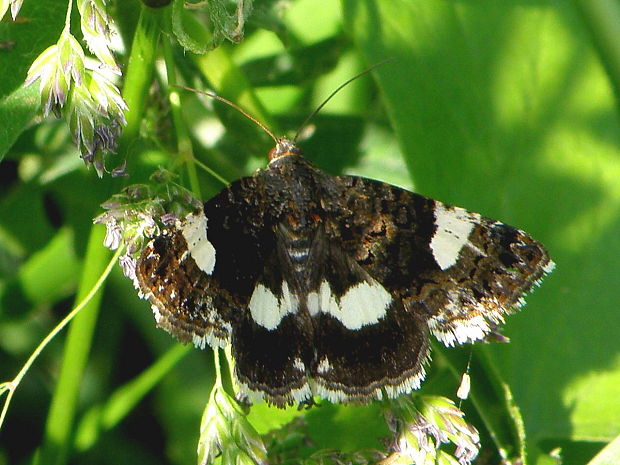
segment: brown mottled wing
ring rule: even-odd
[[[247,290],[251,288],[258,275],[260,263],[273,245],[267,233],[260,241],[243,239],[251,227],[256,214],[252,213],[258,200],[256,196],[255,182],[254,178],[244,178],[227,187],[204,205],[204,212],[197,212],[196,218],[207,218],[204,227],[207,240],[213,247],[215,265],[211,273],[206,273],[200,268],[192,254],[191,247],[183,233],[188,227],[190,215],[163,231],[149,243],[139,258],[136,269],[136,275],[140,290],[151,303],[158,326],[165,329],[183,342],[193,341],[195,345],[204,348],[206,343],[215,346],[222,346],[229,342],[233,325],[238,318],[239,310],[245,308]]]
[[[452,207],[391,185],[363,178],[344,176],[337,179],[345,186],[346,197],[337,211],[337,219],[332,222],[331,236],[341,238],[343,249],[357,261],[370,275],[402,300],[405,310],[416,319],[424,321],[436,337],[448,346],[482,339],[493,332],[504,316],[523,303],[523,297],[554,265],[543,246],[523,231],[457,207]]]
[[[270,207],[260,177],[249,177],[235,182],[204,204],[205,228],[206,239],[213,249],[214,267],[209,273],[199,267],[199,262],[188,251],[192,248],[182,231],[187,228],[190,216],[152,240],[138,260],[136,274],[141,292],[151,302],[157,324],[185,343],[191,341],[197,346],[203,348],[208,344],[215,347],[231,343],[236,363],[235,374],[244,392],[256,398],[265,395],[269,402],[279,405],[293,403],[293,399],[305,400],[311,396],[305,375],[294,366],[296,360],[308,358],[310,339],[305,328],[297,323],[294,318],[286,318],[275,331],[269,331],[256,323],[248,309],[249,300],[258,282],[265,282],[265,269],[270,271],[270,280],[282,282],[281,271],[274,258],[277,254],[275,233],[271,215],[264,210]]]

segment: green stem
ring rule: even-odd
[[[218,349],[217,347],[213,349],[214,361],[215,370],[216,374],[216,377],[213,389],[214,390],[217,388],[221,388],[222,386],[222,382],[221,369],[219,353],[219,347]]]
[[[65,328],[68,323],[86,306],[101,287],[106,279],[119,256],[122,250],[119,248],[108,264],[106,268],[99,279],[80,303],[49,333],[37,347],[23,366],[17,375],[12,381],[0,384],[0,395],[8,390],[8,394],[0,414],[0,430],[2,426],[12,398],[14,393],[24,377],[38,357],[46,347],[57,335],[61,331]]]
[[[84,370],[92,342],[94,330],[98,315],[102,293],[100,288],[90,301],[76,317],[71,324],[65,345],[65,351],[62,362],[59,379],[53,396],[49,413],[47,419],[43,442],[40,453],[35,462],[47,465],[51,464],[56,465],[66,463],[72,434],[76,407]],[[91,231],[83,267],[82,277],[77,295],[76,301],[81,302],[89,293],[94,284],[98,282],[104,272],[109,259],[109,253],[102,245],[105,233],[105,229],[95,225]]]
[[[73,0],[68,0],[68,4],[67,8],[65,21],[64,32],[70,33],[71,16]]]
[[[126,114],[127,125],[124,129],[119,144],[119,154],[127,153],[128,161],[132,158],[128,152],[132,144],[137,140],[143,115],[148,89],[151,84],[160,33],[160,25],[163,12],[158,9],[148,8],[143,5],[133,39],[132,45],[124,80],[122,95],[128,106]]]
[[[171,45],[169,40],[165,40],[163,44],[164,55],[166,64],[167,78],[169,86],[169,96],[171,107],[171,112],[177,139],[178,152],[187,169],[191,187],[193,194],[201,198],[200,186],[198,181],[192,143],[188,131],[181,113],[180,96],[176,87],[177,83],[175,68]]]
[[[225,186],[229,184],[230,182],[220,175],[215,171],[203,163],[196,159],[194,159],[195,164],[219,181]]]
[[[129,382],[119,387],[110,395],[105,403],[94,406],[84,414],[76,430],[76,439],[75,444],[76,450],[83,452],[95,445],[103,433],[113,428],[122,421],[171,370],[180,360],[192,350],[194,346],[177,344],[164,353],[158,360]]]
[[[235,361],[232,355],[232,348],[230,343],[224,349],[225,354],[228,366],[230,378],[230,382],[234,393],[239,393],[240,389],[237,383],[234,375],[235,365]]]

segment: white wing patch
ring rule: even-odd
[[[297,370],[301,372],[305,372],[306,371],[306,367],[304,363],[301,359],[296,357],[293,362],[293,367]]]
[[[460,252],[465,245],[470,245],[469,238],[472,230],[480,221],[480,215],[476,213],[471,213],[462,208],[454,207],[447,207],[441,203],[437,202],[434,209],[435,219],[436,231],[432,238],[430,245],[435,260],[442,270],[449,268],[457,262]],[[475,246],[471,245],[475,250]]]
[[[299,404],[306,401],[312,397],[313,393],[311,388],[308,382],[304,382],[299,388],[292,389],[280,399],[284,404],[291,402],[294,404]],[[240,392],[246,396],[251,403],[258,403],[271,397],[262,390],[253,390],[245,383],[239,380],[236,371],[235,376]]]
[[[327,357],[323,357],[320,361],[317,367],[317,373],[321,374],[325,374],[332,370],[333,368]]]
[[[328,282],[324,280],[321,284],[318,292],[312,292],[307,295],[307,305],[309,313],[313,316],[317,314],[321,311],[327,313],[338,313],[338,304],[335,298],[332,294],[331,289]]]
[[[181,227],[181,232],[187,243],[189,255],[193,258],[199,269],[209,275],[213,272],[215,266],[216,256],[216,251],[212,244],[207,240],[207,218],[201,210],[198,214],[191,213],[185,217]]]
[[[296,313],[298,308],[298,300],[296,296],[290,292],[287,281],[284,281],[282,285],[282,296],[279,298],[275,296],[271,290],[266,287],[261,283],[257,284],[250,299],[249,307],[253,320],[258,324],[269,330],[274,330],[285,316],[290,313]]]
[[[310,314],[314,316],[320,312],[328,313],[340,321],[347,329],[356,330],[366,325],[375,324],[384,317],[392,301],[392,297],[388,291],[375,280],[360,282],[347,290],[338,302],[331,289],[328,282],[323,280],[318,291],[309,293],[307,299],[307,307]]]

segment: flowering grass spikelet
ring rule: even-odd
[[[84,76],[84,54],[78,42],[66,29],[61,35],[57,43],[47,48],[44,52],[40,54],[30,67],[25,83],[26,87],[39,79],[39,84],[44,116],[48,116],[52,111],[58,118],[68,98],[73,83],[81,84]]]
[[[264,444],[256,431],[250,424],[240,406],[224,390],[217,382],[212,391],[211,396],[203,414],[200,430],[200,437],[198,445],[198,465],[207,465],[213,463],[216,457],[221,455],[223,463],[245,465],[267,465],[267,454]]]
[[[59,118],[64,115],[67,120],[75,142],[86,165],[94,167],[99,177],[108,172],[115,176],[124,176],[124,162],[109,172],[106,168],[106,158],[115,152],[122,128],[126,124],[125,113],[127,106],[118,89],[106,72],[119,75],[120,71],[110,50],[110,20],[105,10],[105,2],[101,0],[80,0],[79,7],[84,38],[89,48],[96,56],[97,60],[86,57],[83,48],[70,31],[70,23],[66,24],[57,43],[49,47],[36,58],[29,70],[25,83],[26,87],[38,80],[44,117],[52,113]]]
[[[23,0],[0,0],[0,20],[3,18],[10,6],[11,16],[13,21],[15,21],[18,14],[22,6]]]
[[[81,19],[80,24],[84,39],[90,51],[106,66],[116,74],[120,74],[120,70],[111,51],[111,42],[110,38],[111,34],[110,25],[112,21],[106,10],[106,2],[103,0],[78,0],[77,4]]]
[[[104,246],[114,251],[123,244],[127,249],[119,258],[119,263],[126,277],[130,278],[137,288],[137,283],[135,273],[136,260],[148,239],[160,233],[162,227],[172,224],[178,219],[201,207],[201,202],[188,191],[174,182],[172,174],[164,170],[158,170],[151,177],[152,183],[148,185],[142,184],[132,185],[125,188],[119,193],[114,195],[101,205],[106,211],[92,220],[96,224],[102,224],[106,226],[106,235],[104,239]]]
[[[480,439],[477,430],[465,421],[463,412],[449,399],[439,396],[419,396],[414,399],[409,396],[403,396],[391,402],[392,408],[385,412],[388,426],[394,435],[391,447],[393,453],[379,464],[384,465],[406,464],[421,465],[457,465],[470,465],[477,456],[480,448]],[[449,453],[441,447],[450,444],[454,446],[454,453]]]

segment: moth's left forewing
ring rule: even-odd
[[[435,227],[431,240],[430,246],[438,268],[430,274],[438,285],[429,285],[423,298],[411,303],[424,306],[430,311],[429,328],[438,339],[448,346],[481,340],[496,333],[498,325],[504,321],[504,316],[511,313],[524,303],[524,297],[554,266],[542,244],[523,231],[506,224],[486,218],[458,207],[453,207],[434,200],[434,219]]]
[[[522,304],[524,295],[553,268],[553,263],[543,246],[525,232],[458,207],[453,207],[384,183],[357,177],[343,176],[338,179],[348,187],[345,205],[351,214],[341,222],[353,234],[343,245],[365,270],[401,301],[408,312],[426,323],[431,332],[441,341],[449,346],[483,339],[494,333],[506,315]]]

